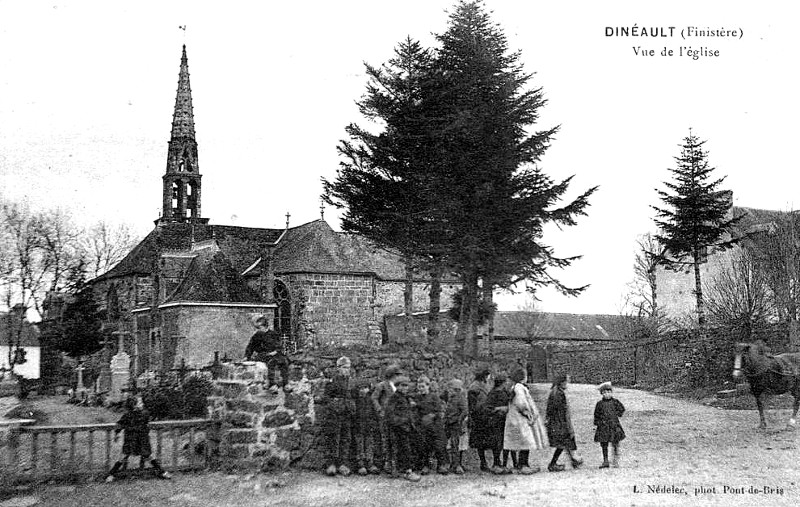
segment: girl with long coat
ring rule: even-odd
[[[468,389],[467,394],[469,417],[468,421],[469,427],[469,445],[477,450],[480,461],[480,471],[490,471],[486,459],[486,450],[492,448],[491,436],[490,431],[488,426],[489,422],[485,408],[486,401],[489,391],[490,370],[486,369],[482,369],[476,375],[474,380],[470,385]]]
[[[579,467],[584,461],[577,456],[574,428],[572,424],[570,411],[565,393],[569,379],[567,375],[562,374],[558,376],[552,385],[547,404],[546,413],[546,422],[548,438],[550,442],[550,446],[556,448],[547,470],[552,472],[563,471],[565,467],[557,463],[562,452],[566,451],[570,458],[573,468]]]
[[[514,384],[505,423],[504,436],[504,448],[511,451],[519,451],[519,458],[517,464],[517,471],[522,474],[530,474],[540,471],[538,466],[531,467],[529,463],[530,450],[542,449],[548,444],[538,409],[525,383],[526,375],[525,370],[520,368],[512,372],[510,376]]]

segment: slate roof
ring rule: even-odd
[[[157,226],[121,261],[106,273],[99,276],[93,281],[101,281],[106,279],[137,274],[146,275],[151,273],[161,253],[165,251],[190,251],[193,242],[215,240],[234,268],[241,274],[249,265],[263,253],[265,245],[274,243],[283,233],[282,229],[249,228],[244,227],[183,223],[165,223]]]
[[[21,339],[21,345],[29,347],[40,347],[39,336],[39,330],[35,325],[25,321],[23,324]],[[8,312],[0,312],[0,346],[5,346],[9,344],[9,331],[8,327],[9,321],[9,316]],[[12,333],[14,325],[12,321]]]
[[[514,338],[542,340],[616,341],[626,338],[630,333],[626,317],[618,315],[604,315],[531,312],[496,312],[494,323],[494,336],[499,337]]]
[[[376,247],[364,238],[356,235],[334,231],[324,220],[317,220],[288,230],[285,235],[278,244],[273,255],[273,270],[278,273],[302,272],[341,273],[374,273],[384,279],[400,279],[404,277],[404,267],[398,255]]]
[[[258,303],[262,302],[258,293],[249,287],[241,275],[231,264],[222,251],[217,248],[208,248],[199,252],[191,262],[182,281],[171,295],[167,297],[165,303],[182,301],[203,302],[219,302]]]
[[[273,270],[277,273],[372,273],[384,280],[402,280],[406,271],[399,255],[376,246],[366,239],[357,235],[334,231],[324,220],[316,220],[290,229],[271,229],[188,223],[165,223],[157,225],[126,257],[110,270],[96,278],[95,282],[122,276],[151,274],[162,253],[169,252],[188,253],[201,242],[213,242],[217,251],[222,254],[213,265],[202,256],[194,260],[187,274],[193,273],[194,279],[180,285],[171,300],[210,301],[211,295],[238,294],[236,301],[251,302],[251,295],[230,284],[240,284],[222,271],[220,263],[224,259],[235,274],[254,276],[259,273],[257,261],[265,256],[267,247],[273,246]],[[200,266],[214,266],[216,280],[201,280]],[[228,277],[224,283],[220,277]],[[228,299],[214,301],[234,301]],[[195,296],[203,299],[190,299]]]

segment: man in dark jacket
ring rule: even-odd
[[[268,378],[270,387],[277,386],[272,390],[277,390],[277,387],[284,387],[288,381],[288,375],[289,363],[288,359],[284,354],[280,336],[278,332],[270,328],[268,318],[261,316],[255,320],[256,331],[251,338],[245,350],[245,360],[263,362],[267,365],[268,371]],[[280,380],[275,380],[275,372],[277,369],[280,373]]]

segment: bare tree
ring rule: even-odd
[[[40,236],[42,252],[44,256],[48,270],[46,274],[49,291],[58,291],[63,289],[69,273],[73,272],[81,263],[81,254],[78,247],[78,242],[81,232],[75,225],[70,215],[60,209],[56,209],[42,212],[39,216],[37,232]]]
[[[719,273],[706,283],[707,305],[709,321],[720,325],[735,326],[744,330],[746,334],[745,339],[749,338],[753,327],[775,320],[777,316],[768,279],[764,270],[760,269],[754,253],[749,248],[737,248],[731,252]]]
[[[9,370],[13,372],[14,366],[23,361],[22,348],[22,337],[26,313],[32,308],[39,312],[41,307],[39,303],[45,278],[49,267],[47,257],[44,253],[43,243],[40,236],[41,218],[30,211],[27,206],[8,203],[3,203],[0,207],[0,229],[4,246],[0,284],[3,305],[8,309],[6,326],[7,334]]]
[[[798,230],[798,219],[795,212],[789,212],[777,218],[766,231],[750,235],[744,246],[749,250],[756,265],[763,273],[772,292],[776,311],[780,321],[796,322],[800,316],[798,310],[800,306],[800,234]]]
[[[3,229],[9,255],[7,261],[9,265],[8,274],[4,279],[5,300],[24,307],[26,311],[32,309],[41,315],[41,304],[47,285],[47,278],[51,267],[52,257],[46,254],[45,243],[41,235],[43,228],[41,215],[32,212],[27,205],[21,205],[14,203],[4,203],[0,209],[0,225]]]
[[[643,333],[650,335],[656,335],[665,329],[666,323],[659,310],[657,294],[658,288],[656,270],[661,263],[665,252],[664,247],[653,234],[647,233],[636,238],[636,250],[633,267],[634,277],[632,281],[628,283],[628,292],[624,298],[621,314],[628,316],[631,326],[632,336],[637,336]]]
[[[82,254],[88,265],[89,277],[93,278],[105,273],[125,257],[140,240],[134,235],[129,227],[125,224],[114,225],[104,221],[99,221],[86,231],[80,243]]]

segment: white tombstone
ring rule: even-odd
[[[125,397],[124,390],[128,389],[130,381],[130,368],[131,360],[129,355],[124,350],[124,333],[118,333],[118,352],[111,358],[111,389],[109,395],[109,400],[113,402],[122,401]]]

